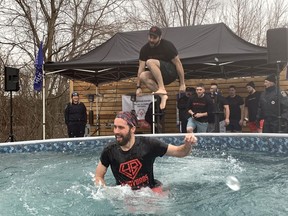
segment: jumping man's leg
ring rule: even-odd
[[[166,105],[166,100],[167,102],[168,96],[166,95],[161,94],[159,95],[161,98],[160,109],[163,109],[161,110],[165,109]]]
[[[145,71],[141,73],[140,78],[141,82],[145,84],[148,88],[149,89],[156,94],[156,93],[159,90],[157,82],[156,83],[155,78],[152,73],[153,72],[147,71]],[[164,110],[166,106],[166,102],[168,98],[166,90],[165,89],[165,94],[159,94],[159,95],[161,98],[160,109]]]
[[[158,85],[158,90],[154,93],[157,94],[167,94],[164,84],[163,79],[160,68],[160,64],[159,60],[151,59],[150,59],[146,61],[146,64],[148,68],[151,72],[152,73],[155,80]]]
[[[154,79],[155,79],[158,85],[158,90],[153,92],[155,93],[153,94],[158,94],[161,98],[160,109],[165,109],[166,105],[166,101],[168,100],[167,92],[164,85],[163,79],[160,68],[160,64],[159,60],[152,59],[148,59],[150,60],[147,60],[146,64],[149,69],[153,75]]]
[[[153,76],[152,72],[148,71],[145,71],[141,73],[140,77],[141,83],[143,83],[146,87],[147,85],[147,88],[153,92],[157,91],[158,90],[158,86]]]

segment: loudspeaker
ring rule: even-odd
[[[20,89],[19,86],[19,69],[15,68],[7,67],[5,67],[5,72],[4,70],[5,78],[5,91],[18,91]]]
[[[267,62],[270,63],[284,62],[284,63],[288,61],[288,28],[279,28],[275,29],[269,29],[267,32],[267,44],[268,54],[268,58]]]

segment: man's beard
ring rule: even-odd
[[[160,43],[160,39],[159,41],[155,43],[149,42],[150,47],[153,48],[157,47]]]
[[[154,48],[156,44],[154,43],[149,42],[150,47],[153,48]]]
[[[116,141],[120,146],[124,146],[130,141],[131,137],[131,131],[129,130],[128,134],[125,136],[121,135],[117,135],[120,136],[122,139],[122,141],[118,141],[117,138],[116,134],[115,137],[116,137]]]

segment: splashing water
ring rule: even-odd
[[[240,183],[236,177],[232,176],[228,176],[226,179],[226,184],[231,190],[236,191],[240,190]]]

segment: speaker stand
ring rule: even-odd
[[[281,69],[280,71],[281,62],[279,61],[277,61],[277,65],[276,80],[276,90],[277,100],[278,98],[277,103],[277,110],[278,126],[278,133],[283,133],[282,129],[282,125],[281,118],[282,120],[281,113],[281,108],[280,91],[280,77]]]
[[[10,91],[10,131],[8,139],[7,138],[6,142],[14,142],[15,140],[15,138],[13,132],[13,110],[12,95],[12,91]]]
[[[214,119],[214,131],[212,132],[219,133],[220,131],[220,115],[224,113],[225,112],[220,111],[220,109],[219,104],[220,106],[218,99],[218,93],[214,93],[211,95],[212,101],[213,99],[213,104],[217,105],[215,106],[214,107],[214,113],[213,111]]]

